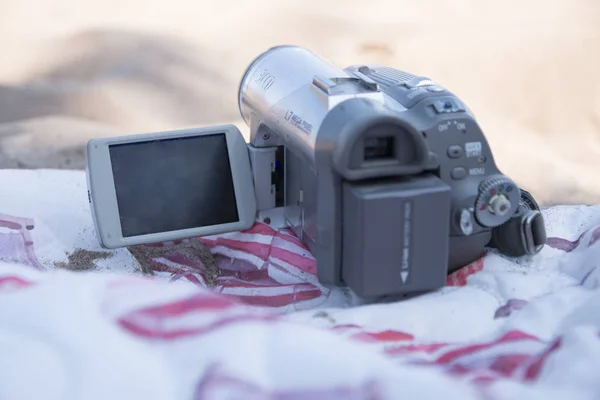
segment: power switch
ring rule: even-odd
[[[452,99],[446,99],[442,100],[435,101],[432,105],[435,111],[439,114],[449,113],[453,113],[463,111],[466,109],[456,100]]]

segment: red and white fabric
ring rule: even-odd
[[[600,395],[600,207],[555,207],[544,210],[549,235],[548,246],[536,257],[519,260],[504,259],[492,251],[448,277],[446,288],[403,302],[363,305],[349,291],[322,287],[316,277],[316,262],[308,250],[287,230],[276,231],[259,222],[250,230],[200,239],[212,250],[221,272],[215,288],[207,289],[203,266],[172,249],[149,261],[156,273],[155,278],[140,276],[135,258],[125,249],[113,250],[108,258],[97,260],[95,272],[69,272],[53,267],[78,248],[100,252],[89,213],[84,173],[71,171],[0,171],[0,399],[441,399],[599,399]]]

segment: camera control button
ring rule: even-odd
[[[451,171],[451,175],[452,179],[456,180],[460,180],[465,178],[467,176],[467,172],[465,168],[461,167],[456,167]]]
[[[515,183],[508,178],[502,175],[497,175],[488,178],[480,184],[479,191],[479,195],[475,203],[475,217],[481,225],[493,228],[501,225],[510,219],[512,215],[516,212],[519,205],[520,192]]]
[[[457,100],[453,99],[447,99],[441,100],[434,101],[432,105],[437,114],[454,113],[465,111],[464,107]]]
[[[489,200],[488,206],[491,213],[503,216],[507,214],[511,207],[511,203],[509,199],[504,195],[496,195]]]
[[[462,209],[460,210],[459,219],[459,225],[462,233],[466,236],[470,235],[473,231],[474,222],[472,213],[467,209]]]
[[[453,145],[449,147],[448,147],[447,151],[448,157],[455,159],[462,157],[463,153],[463,149],[462,146],[458,145]]]
[[[427,90],[431,92],[441,92],[445,91],[445,88],[439,85],[435,84],[433,85],[427,86]]]

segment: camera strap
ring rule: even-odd
[[[519,206],[515,214],[512,218],[502,225],[497,227],[492,230],[492,238],[488,246],[497,249],[503,254],[510,257],[518,257],[537,254],[542,249],[546,242],[547,236],[543,217],[537,204],[529,192],[521,190],[521,197]]]

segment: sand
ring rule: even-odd
[[[536,196],[542,205],[579,203],[600,204],[600,76],[600,3],[596,0],[507,0],[503,1],[461,0],[450,2],[440,0],[318,1],[314,0],[192,1],[125,0],[96,2],[68,0],[44,1],[0,1],[0,48],[4,49],[0,63],[0,168],[83,168],[85,143],[89,138],[233,122],[247,133],[237,110],[237,85],[245,67],[258,53],[275,44],[296,44],[310,48],[341,67],[358,63],[382,63],[433,78],[460,96],[475,113],[485,131],[500,168]]]
[[[111,257],[111,253],[100,251],[91,251],[84,249],[74,249],[76,250],[69,254],[66,262],[58,262],[54,263],[54,267],[76,271],[84,271],[96,269],[97,267],[94,262],[98,260],[106,259]]]
[[[207,287],[214,287],[220,274],[220,270],[217,265],[213,255],[211,253],[209,248],[198,240],[191,239],[178,242],[170,245],[163,246],[141,245],[127,248],[136,259],[140,265],[140,273],[148,275],[153,275],[160,270],[161,266],[156,260],[160,258],[164,259],[168,259],[169,255],[183,256],[194,268],[189,268],[191,272],[200,273]]]

